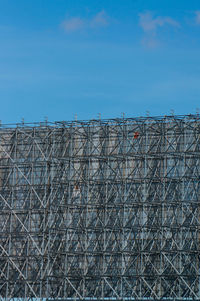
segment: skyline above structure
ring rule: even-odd
[[[143,116],[148,109],[151,115],[158,115],[169,114],[170,109],[174,109],[176,114],[194,113],[199,104],[200,92],[200,59],[199,55],[200,49],[200,1],[162,1],[148,0],[148,4],[142,0],[110,1],[103,0],[43,1],[37,0],[31,1],[0,0],[0,41],[1,45],[0,56],[0,89],[1,119],[3,123],[20,122],[22,117],[26,121],[43,120],[45,115],[51,120],[71,120],[76,112],[79,119],[88,119],[95,118],[100,111],[105,119],[119,115],[124,111],[126,116]]]

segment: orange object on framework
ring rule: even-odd
[[[79,190],[79,187],[77,183],[75,186],[75,190]]]
[[[135,132],[134,135],[134,139],[137,139],[139,136],[139,132]]]

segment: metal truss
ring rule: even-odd
[[[84,300],[89,301],[102,300],[123,301],[144,300],[200,300],[200,168],[200,120],[198,114],[185,116],[174,116],[65,122],[7,125],[1,126],[0,131],[0,300]]]

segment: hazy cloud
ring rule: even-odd
[[[64,32],[69,33],[79,31],[82,29],[87,29],[97,27],[104,27],[109,25],[109,18],[105,12],[106,11],[102,10],[93,17],[89,19],[79,18],[81,17],[75,17],[69,18],[63,21],[61,25],[61,27],[66,31]]]
[[[108,17],[105,12],[106,11],[101,11],[97,14],[95,15],[97,16],[94,16],[90,23],[90,26],[97,27],[104,27],[108,25],[109,24]]]
[[[200,24],[200,11],[196,11],[195,14],[195,18],[196,24]]]
[[[148,37],[144,37],[141,42],[142,42],[142,45],[148,48],[152,49],[157,47],[161,44],[159,42],[155,37],[147,36]]]
[[[174,27],[178,27],[180,26],[178,22],[173,19],[169,17],[161,17],[163,16],[154,17],[152,13],[150,12],[147,12],[139,14],[139,19],[140,17],[139,23],[142,28],[144,32],[149,33],[153,33],[155,34],[158,27],[162,27],[166,25],[169,25]]]
[[[174,27],[180,27],[180,24],[175,20],[170,17],[162,16],[161,16],[153,17],[155,16],[151,13],[153,12],[147,12],[139,14],[139,24],[143,30],[144,32],[144,36],[142,40],[142,44],[148,48],[154,48],[158,46],[160,44],[157,38],[156,37],[157,29],[166,25],[168,25]]]
[[[73,17],[75,18],[70,18],[62,22],[62,24],[61,24],[64,30],[69,33],[70,32],[78,31],[79,30],[85,26],[84,22],[81,18],[77,17]]]

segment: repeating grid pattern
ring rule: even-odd
[[[2,126],[0,130],[0,299],[8,300],[86,300],[200,300],[200,262],[199,258],[200,240],[200,122],[198,114],[186,116],[170,116],[154,118],[142,118],[64,122],[57,122],[53,124],[23,124],[14,126]]]

